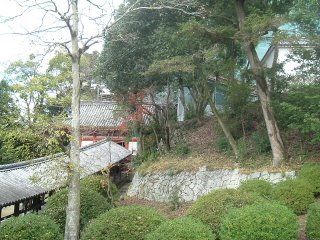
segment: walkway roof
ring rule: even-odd
[[[67,167],[69,158],[64,154],[57,154],[55,155],[49,156],[28,161],[4,165],[0,165],[0,207],[7,206],[19,201],[48,192],[62,186],[66,185],[67,175]],[[82,178],[100,171],[111,165],[120,161],[131,155],[131,152],[116,143],[104,140],[100,142],[81,148],[80,157],[80,168],[81,178]]]

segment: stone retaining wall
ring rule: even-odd
[[[286,179],[295,177],[295,171],[281,172],[274,172],[270,173],[266,171],[250,173],[250,174],[241,173],[239,169],[229,170],[222,169],[209,171],[204,167],[195,172],[182,172],[177,174],[173,174],[169,172],[155,173],[151,173],[143,176],[138,173],[136,173],[128,190],[127,195],[131,197],[136,197],[154,201],[167,202],[179,195],[180,201],[193,201],[202,196],[215,189],[230,188],[235,188],[239,187],[240,183],[248,179],[261,179],[266,180],[272,183],[277,183]]]

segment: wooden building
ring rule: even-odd
[[[127,112],[123,109],[114,101],[81,101],[80,106],[80,120],[81,142],[81,146],[85,146],[106,139],[117,143],[122,146],[127,147],[126,141],[127,130],[124,122]],[[72,120],[68,120],[67,123],[70,124]]]
[[[57,154],[55,155],[18,163],[3,165],[0,166],[0,221],[12,216],[17,216],[32,211],[38,211],[45,202],[45,199],[56,189],[65,186],[67,181],[67,166],[69,158],[64,154]],[[97,173],[107,168],[116,172],[122,164],[126,162],[131,152],[118,144],[106,140],[81,148],[80,155],[81,178]]]

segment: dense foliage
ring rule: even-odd
[[[14,100],[12,96],[11,95],[12,90],[8,83],[4,80],[0,80],[0,129],[4,128],[5,127],[9,127],[14,124],[15,119],[16,120],[18,113],[16,105]]]
[[[81,188],[80,199],[80,227],[82,228],[91,220],[97,217],[101,214],[109,210],[111,206],[107,199],[97,192],[93,190],[85,188]],[[66,214],[66,209],[68,198],[67,200],[68,189],[62,189],[57,192],[48,199],[44,212],[44,214],[48,216],[54,220],[59,225],[62,232],[65,226]]]
[[[48,216],[32,214],[28,214],[23,216],[17,217],[13,217],[1,223],[0,228],[0,239],[5,240],[20,240],[24,239],[33,240],[40,240],[38,239],[47,240],[62,240],[63,238],[60,230],[58,225],[51,219]]]
[[[299,178],[304,180],[308,182],[313,188],[313,192],[317,194],[318,193],[320,193],[320,164],[304,164],[301,169],[299,173]]]
[[[174,101],[179,98],[187,117],[202,118],[213,92],[223,93],[223,111],[212,110],[223,130],[224,140],[220,145],[224,150],[232,150],[236,156],[245,158],[259,154],[274,153],[275,142],[287,141],[291,144],[300,143],[302,150],[318,143],[319,122],[317,84],[315,71],[317,46],[313,50],[313,57],[293,51],[293,55],[303,56],[298,60],[301,64],[306,59],[312,77],[300,84],[300,80],[292,77],[284,72],[284,66],[274,61],[271,67],[262,71],[254,70],[248,64],[248,56],[257,54],[259,58],[262,53],[256,46],[260,43],[267,44],[266,35],[274,37],[275,43],[283,40],[294,41],[297,46],[302,43],[294,40],[300,37],[298,32],[292,33],[291,28],[287,28],[285,22],[290,20],[296,24],[298,29],[306,35],[310,41],[316,42],[315,32],[318,32],[315,9],[317,4],[313,1],[306,3],[300,0],[264,1],[247,1],[242,4],[245,17],[243,24],[235,5],[241,6],[242,1],[226,2],[197,0],[180,4],[177,10],[175,1],[164,1],[155,0],[135,2],[129,1],[118,9],[117,18],[127,11],[130,12],[118,25],[105,34],[105,44],[100,60],[100,75],[114,93],[124,99],[132,94],[143,93],[153,99],[170,89],[175,94],[178,90],[181,95],[174,95]],[[261,85],[268,85],[262,89],[271,99],[266,99],[270,114],[275,113],[275,118],[271,117],[272,123],[264,124],[270,120],[261,110],[255,87]],[[161,125],[146,134],[161,138],[163,129],[172,129],[172,123],[166,119],[167,126]],[[279,125],[285,133],[281,138],[279,133],[267,134],[266,127]],[[271,148],[270,139],[274,136],[278,136],[280,141],[271,141],[274,146]],[[244,46],[252,44],[250,55]],[[262,67],[262,62],[256,59],[257,68]],[[278,150],[284,154],[283,146],[278,146]],[[298,141],[291,136],[298,132]],[[132,7],[140,10],[131,12]],[[156,125],[160,123],[159,119],[155,119]],[[240,142],[237,147],[235,140]],[[263,81],[258,85],[256,81]],[[153,10],[158,7],[158,12]],[[154,140],[154,145],[159,143]],[[297,151],[293,146],[292,151]],[[308,12],[309,7],[313,10]]]
[[[64,53],[57,52],[55,56],[49,61],[49,65],[44,74],[41,70],[41,62],[36,56],[30,55],[29,59],[25,61],[20,60],[10,63],[3,75],[4,80],[0,80],[0,164],[17,162],[31,159],[65,151],[69,141],[69,137],[65,128],[64,121],[70,108],[72,87],[71,74],[71,61],[68,55]],[[80,77],[82,81],[81,98],[86,100],[97,98],[97,88],[99,84],[95,77],[94,68],[97,62],[98,54],[93,52],[92,54],[84,54],[81,59],[81,72]]]
[[[317,82],[313,84],[297,85],[291,85],[288,91],[280,94],[276,101],[275,107],[277,114],[278,118],[282,128],[288,130],[299,132],[297,140],[304,146],[306,141],[316,144],[320,142],[320,112],[319,108],[320,94],[320,86]]]
[[[146,235],[154,230],[166,219],[152,208],[136,206],[126,206],[122,207],[115,208],[101,215],[90,223],[84,231],[82,239],[87,240],[140,240],[145,239]]]
[[[307,222],[306,229],[307,235],[309,240],[319,240],[320,238],[320,203],[314,203],[310,205],[308,209]]]
[[[200,221],[189,217],[185,218],[179,218],[169,221],[167,221],[162,224],[153,232],[147,235],[146,240],[169,240],[167,239],[176,240],[214,240],[215,236],[212,234],[211,229]]]
[[[241,190],[246,191],[252,193],[256,193],[261,196],[266,198],[270,198],[272,191],[272,185],[268,182],[264,180],[261,180],[255,179],[253,180],[248,180],[244,182],[242,182],[239,188]]]
[[[228,213],[222,222],[220,233],[221,240],[255,240],[259,239],[270,240],[279,240],[277,239],[290,240],[297,239],[298,235],[298,223],[297,218],[293,212],[286,207],[275,203],[265,203],[261,204],[256,204],[233,210]]]
[[[222,220],[230,209],[237,208],[252,204],[256,202],[263,201],[263,199],[255,194],[251,194],[247,192],[233,189],[225,189],[221,190],[216,190],[206,195],[199,198],[191,207],[188,211],[188,215],[193,217],[199,219],[210,227],[214,233],[218,233],[219,228]]]
[[[9,129],[3,130],[0,127],[0,164],[3,164],[17,162],[28,160],[49,155],[63,151],[63,149],[59,142],[54,138],[47,137],[45,133],[37,133],[33,130],[28,128]]]
[[[307,182],[303,180],[299,179],[294,179],[296,180],[287,180],[279,183],[274,187],[273,191],[273,195],[274,199],[278,201],[294,211],[297,214],[301,214],[305,213],[309,205],[314,202],[314,198],[312,186]]]
[[[81,180],[81,187],[88,189],[90,189],[99,193],[106,198],[107,198],[110,203],[117,199],[119,196],[119,192],[117,186],[110,180],[105,176],[103,175],[91,175]]]

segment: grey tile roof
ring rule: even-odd
[[[80,104],[80,127],[104,127],[115,128],[119,127],[122,122],[123,118],[125,115],[125,111],[121,109],[117,103],[113,101],[82,101]]]
[[[4,206],[9,205],[17,201],[29,198],[65,185],[67,177],[67,170],[66,166],[69,158],[63,154],[57,154],[55,155],[24,162],[4,165],[0,165],[0,206]],[[131,152],[116,143],[104,140],[95,144],[81,148],[80,157],[80,168],[81,178],[100,171],[105,168],[131,155]]]

